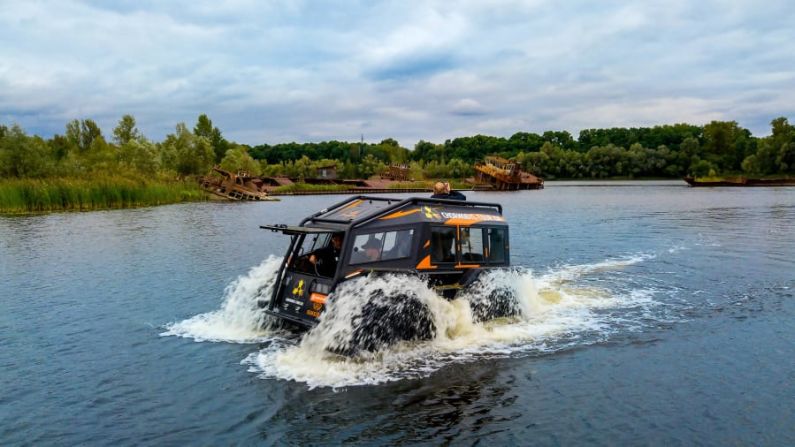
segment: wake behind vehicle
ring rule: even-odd
[[[304,328],[314,327],[340,284],[361,276],[386,274],[418,276],[425,279],[438,294],[448,299],[454,299],[479,279],[486,270],[510,266],[509,230],[500,204],[424,198],[393,199],[380,197],[359,196],[350,198],[307,217],[296,226],[278,225],[264,225],[260,227],[290,236],[290,243],[277,276],[271,299],[260,303],[268,315]],[[433,337],[435,330],[432,318],[424,304],[409,292],[390,297],[376,291],[362,310],[354,335],[355,349],[375,350],[380,344],[400,340],[426,339]],[[470,303],[476,319],[483,319],[514,315],[518,310],[498,292],[484,302]]]

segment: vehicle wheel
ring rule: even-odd
[[[431,311],[417,296],[411,293],[403,293],[396,295],[388,296],[382,291],[373,292],[368,301],[363,307],[360,315],[354,318],[353,329],[349,346],[350,355],[362,351],[374,352],[382,348],[401,341],[429,340],[434,338],[436,334],[436,329]]]
[[[474,322],[480,322],[498,318],[513,317],[521,314],[521,310],[514,292],[510,287],[497,287],[487,295],[471,297],[469,302]]]

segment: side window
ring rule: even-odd
[[[488,245],[489,249],[488,254],[488,261],[492,263],[505,263],[505,230],[498,228],[488,228],[486,231],[488,235]]]
[[[452,227],[432,227],[431,232],[431,259],[433,263],[450,262],[455,262],[455,238],[456,228]]]
[[[410,230],[392,231],[386,233],[384,237],[383,252],[382,250],[381,260],[388,260],[404,258],[410,256],[413,239],[414,229],[408,229]]]
[[[461,258],[462,262],[470,262],[475,261],[480,262],[484,260],[484,239],[483,237],[484,229],[480,228],[461,228],[460,232]]]
[[[384,233],[372,233],[370,234],[365,234],[357,235],[354,241],[354,245],[352,249],[350,264],[366,263],[379,261],[381,258],[381,251],[385,237]]]

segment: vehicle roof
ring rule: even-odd
[[[371,224],[413,224],[425,222],[468,225],[480,223],[491,223],[499,225],[507,225],[502,215],[502,208],[501,204],[491,203],[415,197],[404,199],[364,196],[357,196],[345,200],[308,217],[301,222],[301,226],[322,227],[340,229],[353,228]]]

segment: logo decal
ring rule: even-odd
[[[303,294],[304,279],[300,280],[297,286],[292,290],[292,294],[298,296],[302,296]]]
[[[448,219],[458,219],[478,221],[504,221],[503,217],[498,215],[494,215],[477,213],[469,213],[447,212],[441,212],[441,217]]]
[[[429,206],[425,206],[423,207],[423,211],[424,213],[426,218],[431,219],[440,219],[441,217],[437,212],[430,207]]]

